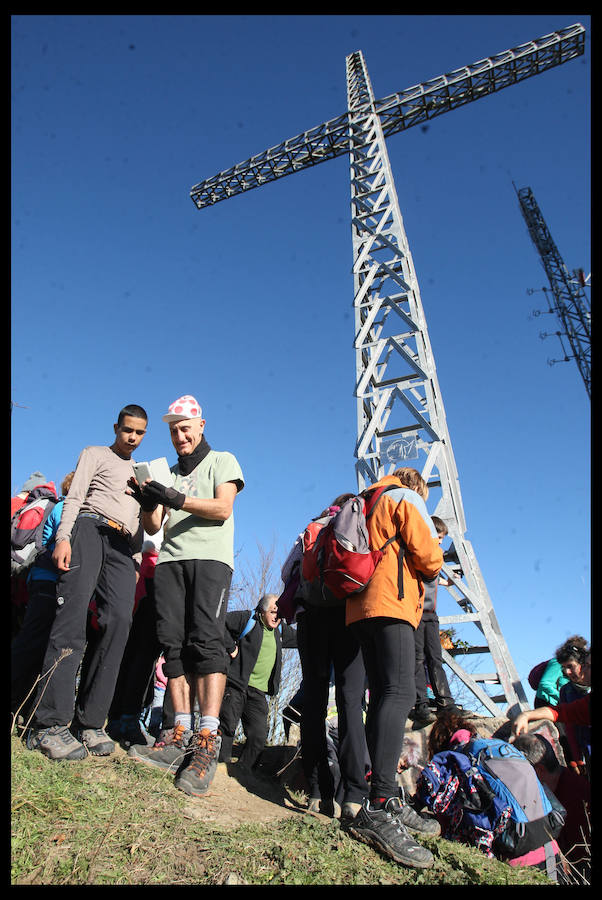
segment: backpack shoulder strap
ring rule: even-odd
[[[401,484],[389,484],[367,489],[359,494],[364,498],[366,507],[365,516],[366,520],[371,516],[378,502],[384,493],[403,487]],[[406,547],[400,533],[398,532],[392,536],[379,548],[380,552],[384,552],[389,545],[396,541],[399,543],[400,547],[398,558],[398,595],[400,599],[404,597],[403,576],[403,560]]]
[[[389,491],[397,489],[401,487],[401,485],[393,484],[376,487],[368,488],[361,492],[359,496],[363,498],[365,502],[365,516],[367,520],[372,514],[378,502],[383,494]]]
[[[254,617],[254,613],[251,613],[250,617],[242,631],[239,636],[238,641],[239,642],[250,632],[255,625],[257,621]]]

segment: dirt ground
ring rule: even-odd
[[[214,824],[218,827],[232,828],[251,822],[262,824],[288,817],[308,814],[305,804],[303,792],[306,787],[299,759],[295,759],[296,747],[283,746],[265,748],[260,769],[257,773],[240,770],[236,764],[219,763],[209,792],[202,798],[188,797],[182,814],[189,819],[200,819]],[[116,753],[127,757],[127,750],[117,745]],[[186,796],[173,788],[180,798]],[[327,821],[322,815],[316,814],[318,818]],[[288,764],[284,773],[278,774]]]
[[[186,817],[213,823],[218,827],[233,828],[249,822],[266,823],[288,817],[308,814],[305,797],[307,786],[302,771],[301,762],[294,745],[265,747],[258,772],[241,771],[236,764],[219,763],[209,793],[203,798],[188,798],[183,813]],[[418,774],[427,761],[426,748],[431,726],[422,729],[406,731],[402,760],[405,752],[413,764],[400,773],[398,780],[410,794],[414,792]],[[485,737],[495,736],[507,739],[511,727],[506,719],[484,718],[473,717],[479,733]],[[549,723],[544,723],[542,729],[561,754],[557,730]],[[328,821],[323,815],[311,813],[324,821]],[[127,752],[118,747],[117,753]],[[234,757],[238,754],[235,746]]]
[[[228,828],[251,822],[262,824],[288,817],[307,814],[307,810],[291,796],[285,787],[264,776],[243,775],[234,774],[236,767],[220,763],[209,792],[204,798],[190,798],[183,812],[184,816],[191,819],[201,819],[219,826]],[[232,774],[228,774],[229,767]]]

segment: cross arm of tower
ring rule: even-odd
[[[366,106],[366,116],[374,112],[379,116],[385,137],[425,122],[437,116],[495,92],[584,54],[585,28],[577,23],[566,28],[391,95]],[[256,155],[195,185],[189,193],[197,208],[201,209],[254,188],[350,152],[352,131],[360,110],[338,116]]]

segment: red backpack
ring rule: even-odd
[[[529,673],[528,678],[528,682],[532,689],[536,691],[538,687],[544,672],[550,660],[545,660],[536,665]]]
[[[46,484],[37,486],[29,494],[24,505],[18,509],[11,520],[11,575],[19,575],[26,571],[34,562],[43,549],[43,532],[45,523],[58,500],[55,487],[53,481]]]
[[[302,583],[305,597],[319,605],[334,605],[342,603],[347,597],[364,590],[369,582],[388,545],[397,540],[401,543],[399,566],[401,572],[404,545],[399,534],[395,534],[379,549],[371,549],[367,521],[372,514],[381,496],[387,491],[400,488],[400,484],[391,484],[374,488],[370,488],[347,500],[335,515],[312,521],[305,530],[303,537]],[[400,597],[404,593],[400,583]]]

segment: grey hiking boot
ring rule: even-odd
[[[374,810],[370,808],[369,803],[366,799],[355,817],[348,825],[347,829],[350,834],[363,842],[372,846],[395,861],[405,866],[422,869],[431,868],[434,864],[434,858],[430,851],[416,843],[403,824],[384,807]]]
[[[425,836],[431,836],[435,837],[441,835],[441,828],[439,823],[435,818],[431,817],[422,816],[413,809],[410,804],[405,801],[402,794],[403,788],[400,789],[401,797],[399,798],[395,797],[389,798],[385,806],[386,810],[398,821],[407,828],[410,833]]]
[[[128,751],[128,757],[165,769],[177,768],[181,764],[193,734],[192,730],[186,730],[182,724],[176,724],[174,728],[161,732],[155,744],[151,746],[140,744],[133,744]]]
[[[55,760],[80,760],[86,758],[88,750],[73,735],[67,726],[56,725],[51,727],[39,729],[33,728],[29,729],[26,740],[26,747],[31,750],[38,750],[50,759]]]
[[[358,802],[344,801],[341,810],[340,819],[341,827],[346,828],[356,816],[360,809],[362,804]]]
[[[204,729],[194,735],[188,749],[187,758],[176,775],[174,782],[175,787],[192,796],[198,797],[203,796],[207,793],[216,771],[221,744],[221,733],[214,734],[208,729]]]
[[[86,729],[81,729],[76,732],[79,740],[88,750],[91,755],[98,756],[107,756],[111,754],[115,751],[115,744],[107,734],[104,728],[88,728]]]

